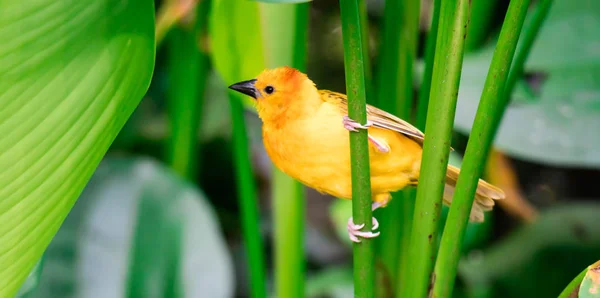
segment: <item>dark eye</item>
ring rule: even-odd
[[[274,92],[274,88],[272,86],[268,86],[264,88],[264,91],[268,94],[272,94]]]

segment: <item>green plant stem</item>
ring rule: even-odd
[[[465,52],[469,52],[474,50],[481,46],[481,45],[489,35],[490,24],[493,19],[493,13],[496,11],[498,0],[472,0],[471,5],[471,15],[468,32],[467,33],[467,38],[465,42]]]
[[[407,0],[386,0],[382,43],[381,50],[381,58],[379,62],[378,80],[377,92],[378,106],[399,117],[406,120],[410,120],[412,101],[412,94],[413,64],[416,56],[419,14],[419,1]],[[399,17],[401,21],[397,21]]]
[[[553,0],[540,0],[537,5],[531,16],[532,20],[527,26],[524,26],[510,71],[508,77],[505,89],[502,95],[501,106],[499,107],[501,120],[510,101],[515,86],[522,77],[525,64],[538,33],[551,7]],[[500,125],[501,121],[496,122],[498,123],[493,123],[493,137],[495,138]]]
[[[305,298],[305,280],[304,233],[304,189],[302,185],[275,167],[273,167],[272,196],[274,211],[275,245],[275,297]],[[288,65],[304,71],[306,64],[308,17],[309,4],[264,4],[260,6],[263,19],[263,33],[267,67],[272,68]]]
[[[396,215],[401,218],[400,219],[401,226],[399,231],[400,237],[397,248],[398,256],[396,260],[396,275],[397,285],[395,291],[397,297],[401,297],[404,286],[410,283],[411,274],[412,270],[409,266],[410,246],[412,226],[414,218],[414,212],[416,200],[416,190],[414,189],[407,189],[403,191],[403,197],[401,197],[402,203],[401,213]]]
[[[242,227],[246,248],[250,278],[251,297],[256,298],[264,298],[267,296],[265,279],[264,258],[262,254],[262,241],[259,226],[259,213],[257,201],[256,188],[253,178],[253,173],[250,159],[248,142],[244,118],[244,109],[241,98],[231,90],[229,94],[231,114],[233,130],[233,137],[234,159],[236,167],[236,180],[238,193],[242,214]]]
[[[441,0],[434,0],[433,13],[429,32],[427,36],[425,54],[425,68],[421,85],[419,89],[417,107],[416,125],[420,130],[424,131],[426,122],[432,77],[437,36],[441,5]]]
[[[423,149],[422,162],[410,242],[408,267],[411,268],[411,282],[402,286],[400,297],[422,298],[426,296],[435,257],[435,241],[438,231],[438,222],[440,216],[446,171],[449,155],[451,134],[452,130],[463,58],[464,44],[469,15],[469,0],[442,1],[440,9],[440,24],[435,51],[446,55],[435,55],[431,92],[427,118],[427,124]]]
[[[576,296],[580,285],[587,273],[588,269],[588,267],[587,267],[579,273],[565,288],[560,294],[557,298],[568,298],[573,297],[572,295],[574,292]]]
[[[367,98],[366,100],[373,100],[370,98],[376,99],[373,95],[373,81],[372,68],[370,59],[369,40],[369,26],[367,10],[366,5],[366,1],[360,1],[359,4],[360,22],[361,28],[363,57],[365,89],[365,93]]]
[[[304,193],[304,189],[302,185],[285,174],[276,168],[273,168],[273,199],[275,219],[274,225],[275,229],[275,287],[276,297],[304,297],[305,279],[304,237],[304,205],[303,201]]]
[[[465,156],[455,190],[453,200],[440,244],[439,253],[434,272],[435,278],[433,293],[435,297],[450,297],[454,284],[464,236],[479,179],[483,171],[483,167],[493,140],[493,124],[500,121],[501,113],[502,96],[506,83],[509,69],[512,62],[529,3],[529,0],[514,0],[510,3],[490,67],[465,153]]]
[[[364,9],[364,0],[340,0],[343,42],[344,42],[344,59],[346,87],[348,98],[348,105],[349,117],[364,125],[367,119],[366,108],[366,103],[364,51],[363,31],[361,25],[361,8]],[[350,133],[350,139],[352,187],[353,220],[355,224],[364,224],[363,231],[371,231],[372,225],[370,172],[367,132],[366,130]],[[362,243],[354,243],[354,293],[356,298],[373,297],[374,278],[373,257],[374,246],[372,239],[362,239]]]
[[[204,92],[209,69],[209,61],[208,56],[201,52],[198,46],[198,36],[205,33],[207,13],[208,9],[205,4],[198,4],[197,17],[193,28],[185,28],[181,26],[177,26],[168,33],[169,70],[168,107],[171,136],[167,144],[168,160],[172,168],[182,176],[191,179],[195,177],[195,171],[198,167],[196,160],[198,148],[198,131],[204,96]]]
[[[420,1],[404,0],[388,0],[385,4],[385,10],[380,59],[378,63],[377,84],[377,106],[403,119],[409,120],[411,116],[412,102],[412,83],[413,65],[416,55]],[[406,191],[393,193],[392,201],[387,208],[381,210],[379,215],[382,236],[378,237],[377,255],[381,257],[391,280],[396,279],[396,270],[398,263],[398,258],[405,259],[401,257],[403,247],[408,247],[410,232],[403,234],[403,229],[411,224],[414,201]]]

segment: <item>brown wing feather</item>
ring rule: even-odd
[[[423,144],[424,134],[418,129],[407,122],[389,113],[367,104],[367,119],[372,122],[374,126],[399,132],[411,138],[421,145]],[[348,114],[348,104],[346,95],[328,90],[319,90],[322,100],[329,102],[335,102],[339,103],[338,105],[344,114]]]

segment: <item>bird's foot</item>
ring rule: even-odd
[[[365,125],[361,125],[361,124],[351,119],[347,116],[347,115],[343,117],[343,124],[346,129],[350,131],[357,132],[358,130],[356,129],[368,129],[368,127],[373,126],[372,122],[367,120],[367,122]],[[371,143],[376,147],[379,152],[383,153],[387,153],[390,151],[390,147],[385,143],[381,141],[378,140],[370,135],[368,135],[368,138]]]
[[[370,135],[368,135],[368,138],[371,143],[376,147],[379,152],[384,153],[388,153],[390,150],[390,148],[386,143],[382,142],[379,141]]]
[[[367,119],[367,123],[365,125],[361,125],[361,124],[351,119],[346,115],[344,117],[343,115],[343,120],[342,122],[345,128],[350,131],[357,132],[358,132],[357,128],[363,129],[367,129],[368,127],[372,126],[372,122],[368,120]]]
[[[364,224],[357,225],[353,223],[352,217],[350,217],[348,221],[347,228],[350,240],[357,243],[359,243],[362,241],[357,237],[368,238],[372,238],[376,237],[381,233],[379,232],[374,233],[370,231],[368,232],[359,231],[366,225]],[[377,220],[373,217],[372,220],[372,230],[376,230],[377,229],[379,225]]]
[[[372,205],[372,211],[374,211],[379,208],[383,206],[383,204],[379,202],[373,202]]]

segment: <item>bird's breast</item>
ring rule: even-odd
[[[346,196],[350,183],[350,157],[348,132],[343,127],[340,116],[338,121],[331,117],[327,117],[319,120],[298,120],[286,123],[286,125],[277,127],[263,124],[263,140],[265,148],[273,163],[282,171],[312,188],[342,197]]]

